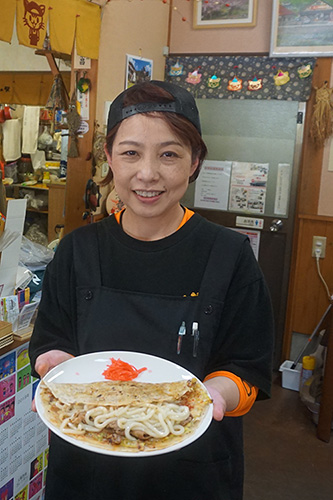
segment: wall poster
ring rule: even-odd
[[[126,75],[125,88],[127,89],[135,84],[140,83],[144,81],[148,81],[152,80],[153,60],[126,54]]]
[[[31,405],[39,380],[32,378],[28,352],[28,342],[2,356],[0,350],[0,498],[11,500],[39,500],[43,498],[48,459],[49,431],[36,413],[32,412]]]
[[[200,208],[205,208],[219,210],[227,210],[228,204],[228,198],[230,181],[231,163],[230,161],[226,161],[204,160],[199,176],[195,184],[195,193],[194,206]]]
[[[233,162],[232,167],[229,200],[229,210],[231,211],[264,214],[265,210],[266,194],[269,164],[242,162]]]

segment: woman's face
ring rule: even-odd
[[[199,159],[192,163],[192,156],[190,146],[181,142],[164,120],[157,117],[150,117],[144,114],[137,114],[123,121],[117,133],[114,141],[111,155],[107,153],[108,159],[113,175],[116,190],[120,198],[126,204],[126,210],[131,211],[133,215],[141,217],[159,217],[167,214],[171,214],[173,210],[179,209],[179,201],[186,191],[190,177],[197,167]]]

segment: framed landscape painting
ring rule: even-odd
[[[257,0],[230,0],[227,2],[224,0],[206,0],[202,1],[193,1],[193,25],[194,29],[207,28],[244,27],[248,27],[255,26],[256,22],[257,4]]]
[[[273,0],[273,9],[270,56],[319,56],[328,57],[333,56],[333,0]]]

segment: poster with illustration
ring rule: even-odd
[[[0,381],[0,402],[4,401],[6,399],[15,394],[15,374],[1,380]]]
[[[126,89],[138,83],[152,80],[153,60],[126,54],[126,76],[125,87]]]
[[[13,374],[15,370],[16,354],[15,352],[11,352],[7,354],[0,358],[0,380]]]

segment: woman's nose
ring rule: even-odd
[[[137,176],[140,180],[149,181],[155,180],[158,179],[159,175],[159,162],[154,158],[148,157],[144,157],[140,163],[137,174]]]

